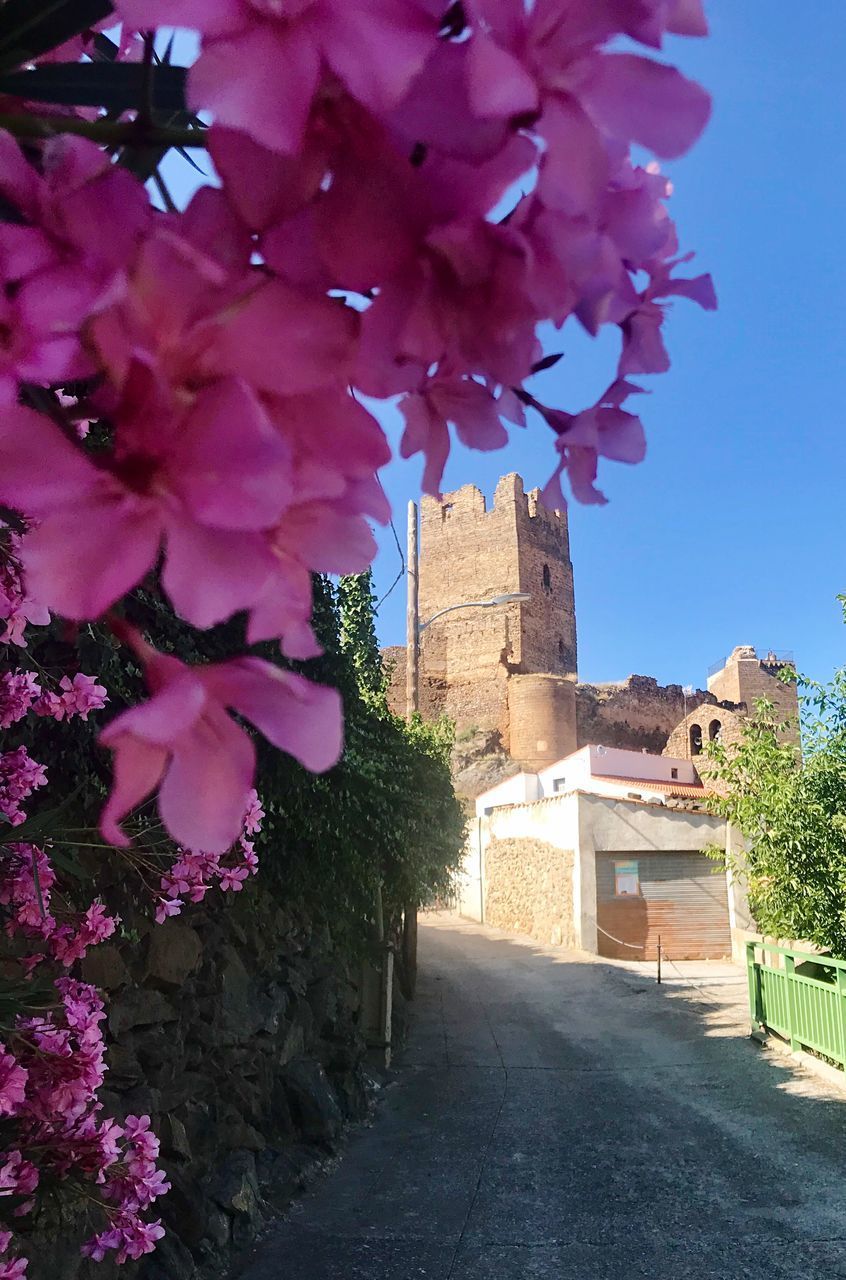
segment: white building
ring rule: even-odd
[[[469,917],[533,936],[546,943],[573,946],[603,955],[633,959],[654,959],[660,937],[663,952],[671,958],[718,958],[738,950],[749,922],[742,896],[707,850],[725,849],[726,823],[705,811],[706,792],[690,761],[590,745],[536,774],[519,773],[478,797],[459,886],[460,910]]]

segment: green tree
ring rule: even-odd
[[[846,671],[843,667],[826,686],[799,677],[803,752],[784,737],[785,725],[777,723],[772,704],[761,700],[737,745],[711,744],[706,775],[720,791],[711,806],[741,831],[747,848],[736,869],[746,879],[750,907],[758,928],[767,936],[806,940],[846,957]]]

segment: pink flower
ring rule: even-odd
[[[664,318],[664,306],[660,300],[676,295],[688,297],[707,310],[715,310],[718,302],[710,275],[705,274],[691,279],[672,278],[672,268],[688,258],[683,258],[673,262],[651,264],[651,280],[634,309],[629,312],[621,323],[623,346],[618,367],[619,376],[665,372],[671,365],[663,340],[661,330]]]
[[[29,1195],[37,1188],[39,1180],[39,1173],[36,1167],[24,1158],[19,1150],[11,1150],[5,1154],[5,1162],[0,1169],[0,1196],[19,1195]]]
[[[193,110],[211,109],[221,123],[243,130],[274,150],[296,152],[300,147],[312,103],[326,71],[331,71],[356,98],[378,113],[395,106],[436,46],[438,18],[422,0],[294,0],[283,7],[275,0],[210,0],[202,5],[193,0],[117,0],[118,13],[138,30],[165,24],[192,27],[203,34],[202,54],[190,73],[189,98]]]
[[[225,714],[229,707],[254,724],[273,744],[288,751],[310,770],[320,773],[335,764],[341,752],[341,707],[338,692],[312,683],[256,658],[247,658],[191,669],[174,658],[155,653],[136,633],[131,640],[144,666],[152,700],[121,714],[100,735],[102,743],[115,751],[114,785],[100,822],[105,839],[122,846],[130,843],[118,824],[132,809],[159,787],[159,812],[168,831],[181,845],[216,852],[226,851],[240,835],[253,781],[255,751],[249,736]]]
[[[542,493],[542,500],[548,507],[563,508],[566,504],[561,490],[560,477],[566,469],[574,495],[579,501],[590,504],[603,504],[607,499],[594,485],[597,473],[597,460],[600,455],[620,462],[635,463],[641,461],[645,454],[644,432],[639,418],[620,407],[628,396],[642,389],[619,379],[609,387],[592,407],[574,416],[558,410],[545,411],[544,416],[557,432],[556,448],[560,456],[558,467]]]
[[[0,678],[0,728],[5,729],[24,718],[41,693],[41,689],[35,676],[29,672],[4,672]]]
[[[28,1260],[21,1258],[0,1261],[0,1280],[22,1280],[26,1275],[28,1267]]]
[[[25,1069],[21,1067],[14,1055],[0,1045],[0,1115],[14,1115],[19,1111],[24,1103],[28,1073]]]
[[[161,924],[168,918],[177,916],[181,913],[184,903],[180,898],[158,898],[155,916],[156,923]]]
[[[99,468],[44,417],[21,407],[5,414],[0,449],[0,497],[39,518],[39,526],[25,537],[21,553],[32,589],[66,617],[95,618],[153,568],[163,540],[167,549],[162,581],[176,608],[196,626],[210,626],[249,604],[273,566],[259,530],[275,523],[290,493],[289,451],[248,388],[232,378],[200,393],[186,415],[168,414],[119,426],[117,447],[110,471]],[[135,395],[143,410],[150,376],[141,366],[126,392],[130,406]]]
[[[105,687],[97,682],[95,678],[78,672],[72,680],[66,676],[61,679],[60,686],[63,691],[61,698],[68,719],[75,714],[87,722],[90,711],[102,709],[108,700]]]
[[[487,388],[474,380],[446,376],[426,382],[421,391],[406,397],[398,404],[407,425],[400,446],[401,456],[408,457],[422,451],[427,458],[422,487],[429,494],[438,495],[445,464],[450,450],[448,423],[454,424],[459,438],[470,447],[485,451],[501,448],[507,443],[508,435],[502,423],[496,401]]]
[[[60,137],[44,144],[42,173],[31,166],[12,137],[4,132],[0,138],[0,192],[25,220],[21,225],[4,222],[0,228],[0,278],[5,286],[0,299],[3,339],[0,343],[0,386],[13,402],[15,379],[53,383],[94,372],[80,345],[80,331],[87,317],[105,302],[115,282],[115,273],[125,265],[150,217],[149,202],[141,184],[93,144],[80,138]],[[103,217],[109,220],[110,235],[102,235]]]
[[[246,813],[244,817],[244,829],[247,834],[253,834],[258,833],[261,829],[261,823],[265,815],[258,793],[253,789],[250,793],[248,800],[248,804]]]
[[[220,875],[220,889],[224,892],[240,892],[243,888],[243,883],[247,878],[250,870],[246,867],[222,868]]]

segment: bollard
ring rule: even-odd
[[[662,950],[661,935],[658,935],[657,946],[657,982],[659,986],[662,982]]]

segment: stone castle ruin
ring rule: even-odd
[[[576,610],[566,511],[549,511],[540,503],[538,490],[525,493],[521,477],[512,473],[499,480],[490,510],[480,489],[470,484],[438,500],[423,498],[420,519],[419,615],[423,621],[450,605],[515,592],[529,593],[532,599],[490,609],[467,609],[448,614],[422,633],[420,652],[420,710],[427,719],[443,714],[455,722],[459,741],[481,737],[482,748],[534,772],[587,744],[598,744],[690,758],[699,754],[706,739],[736,740],[744,718],[762,696],[772,701],[783,719],[797,716],[796,686],[783,684],[778,673],[793,663],[772,653],[760,658],[752,647],[740,646],[708,677],[707,688],[686,693],[679,684],[663,686],[650,676],[633,675],[623,682],[593,685],[578,682]],[[390,700],[394,711],[405,714],[405,648],[397,646],[384,651],[391,673]],[[479,779],[489,786],[491,772]]]

